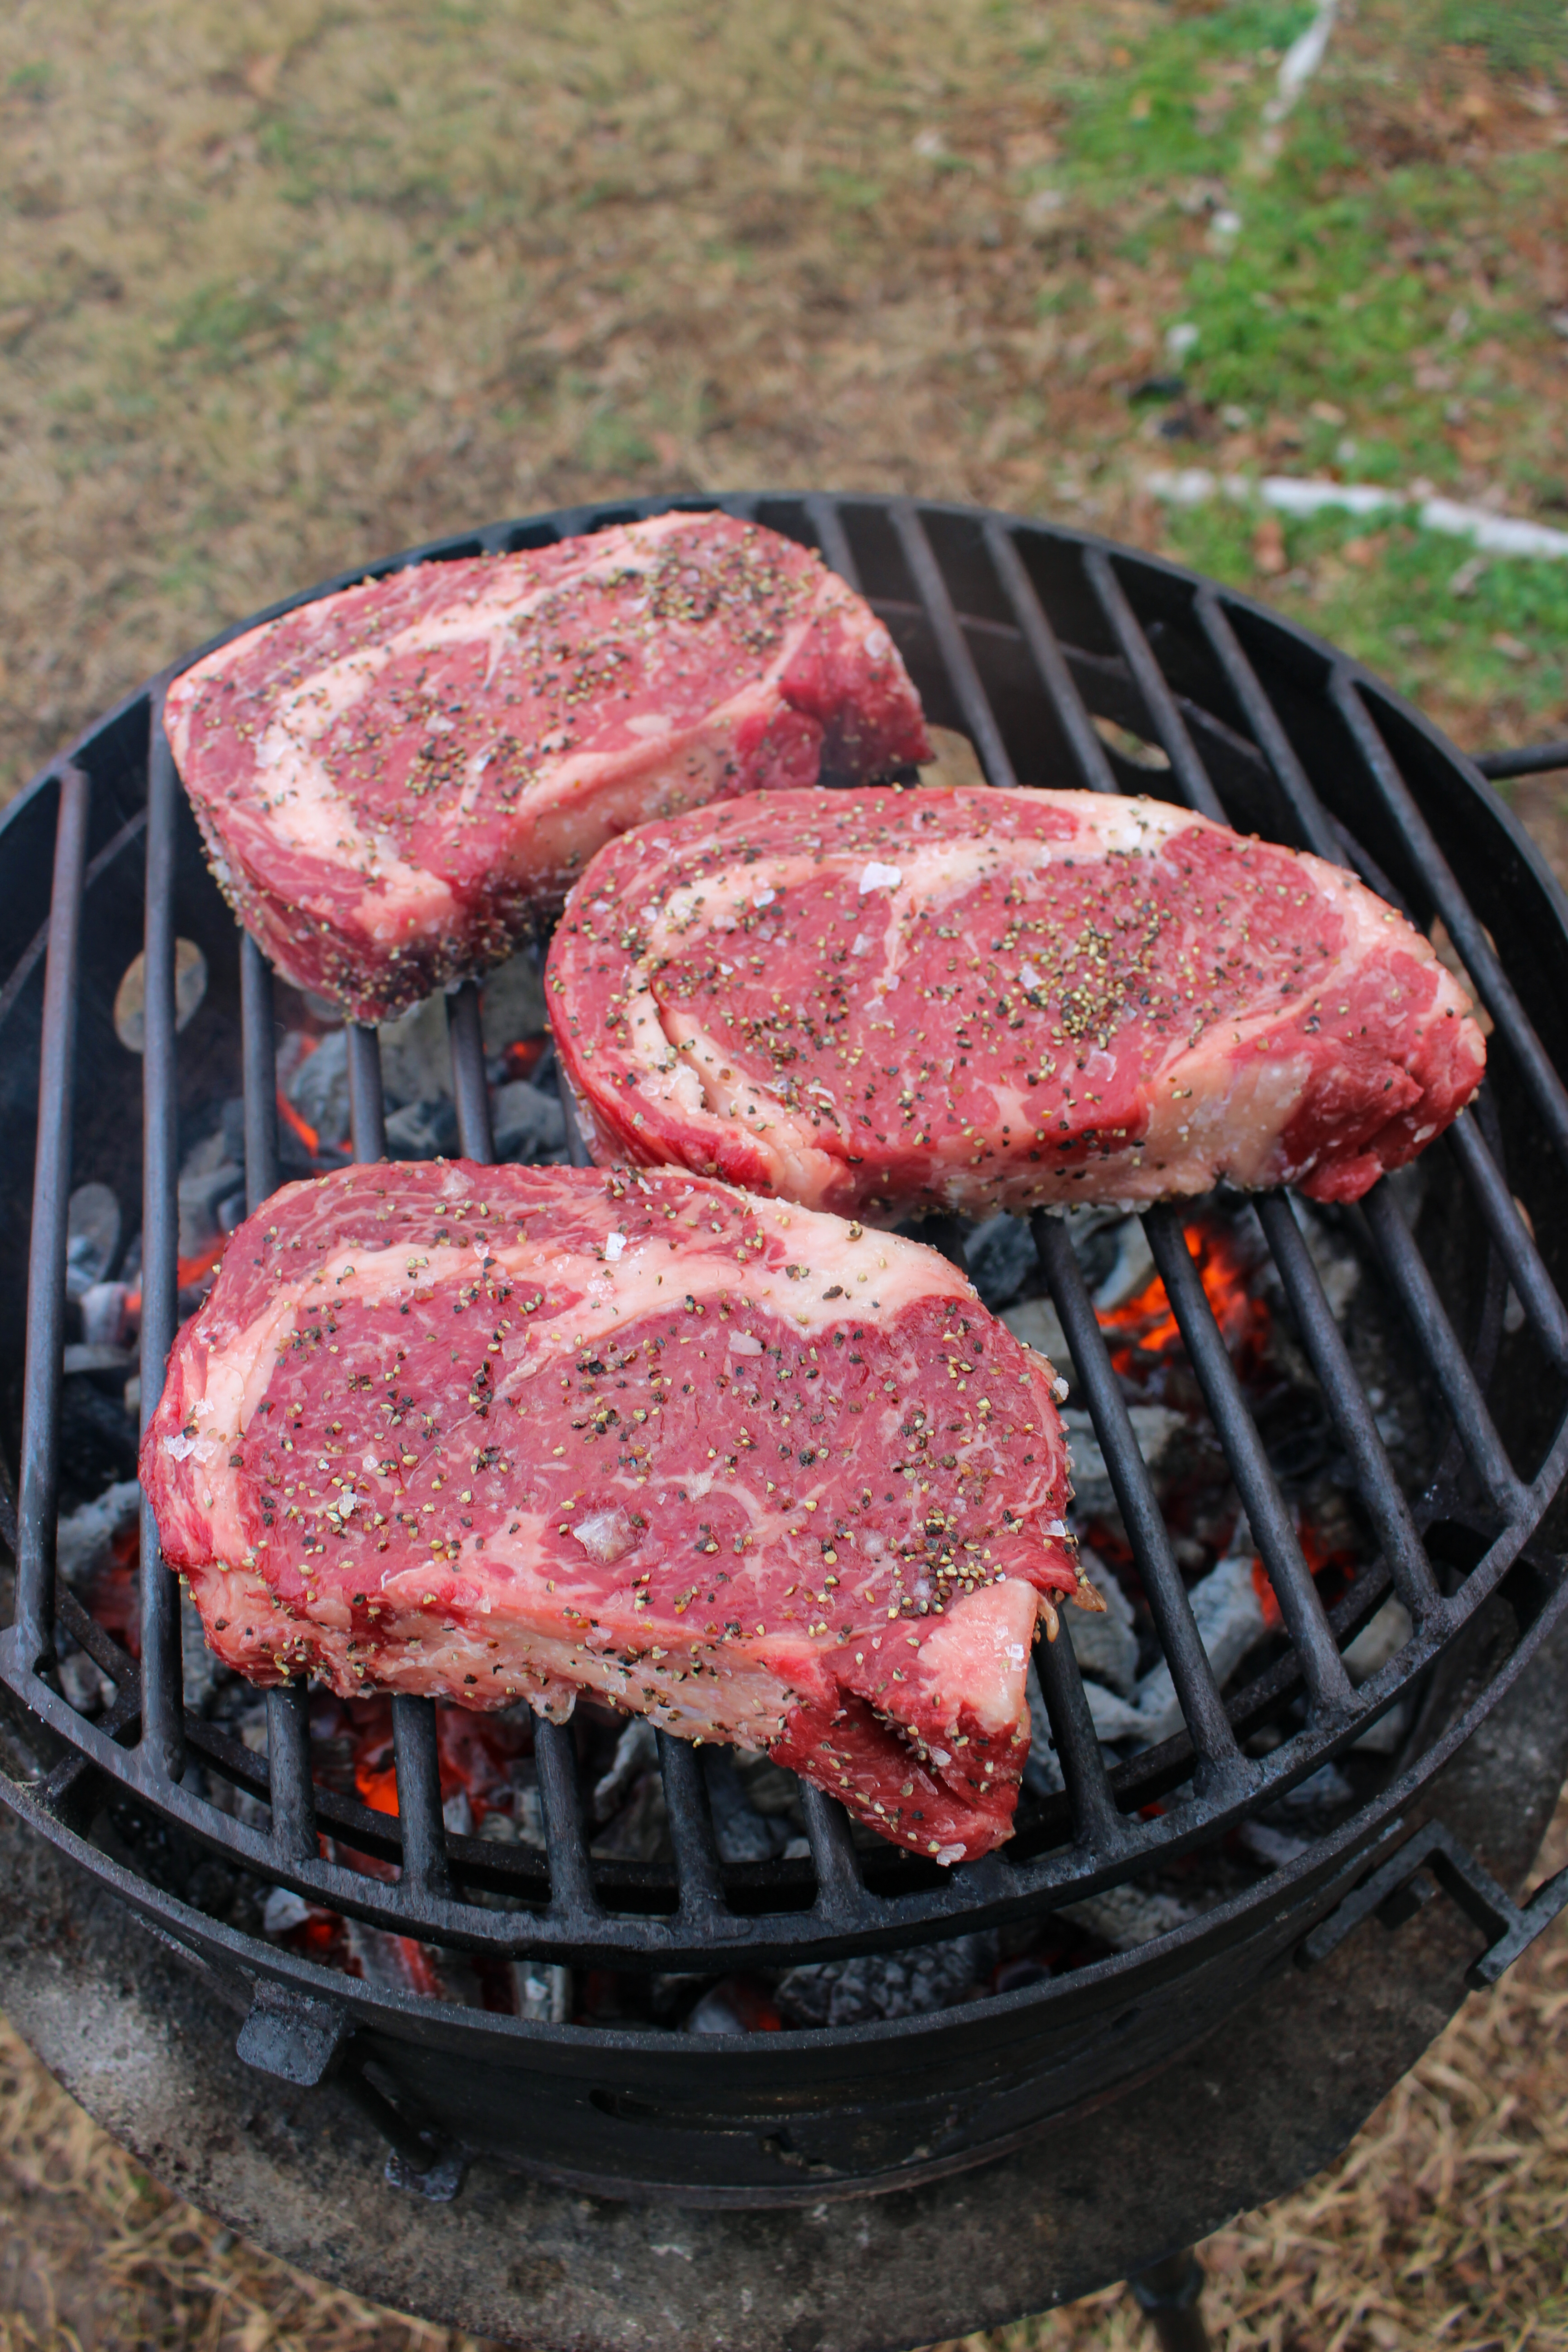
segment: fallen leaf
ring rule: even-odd
[[[1531,659],[1531,649],[1518,637],[1506,631],[1499,631],[1492,635],[1490,642],[1493,648],[1511,662],[1522,663]]]
[[[259,101],[268,101],[273,95],[284,60],[283,52],[270,52],[248,59],[241,70],[241,78],[248,92]]]
[[[1278,576],[1289,567],[1282,524],[1277,516],[1265,517],[1254,533],[1251,551],[1255,570],[1267,576]]]
[[[1351,539],[1343,543],[1341,551],[1344,561],[1358,568],[1366,569],[1373,565],[1387,545],[1387,532],[1378,532]]]
[[[1348,421],[1347,414],[1333,403],[1324,400],[1318,400],[1310,404],[1309,413],[1316,420],[1333,427],[1342,427]]]

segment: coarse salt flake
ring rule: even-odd
[[[858,893],[863,896],[880,887],[894,888],[900,886],[902,879],[901,869],[895,866],[871,861],[864,868],[859,877]]]
[[[608,1262],[615,1263],[621,1257],[626,1246],[626,1237],[624,1233],[616,1231],[607,1235],[605,1245],[605,1256]]]

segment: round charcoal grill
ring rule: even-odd
[[[434,1707],[394,1700],[397,1814],[374,1812],[314,1777],[304,1688],[268,1693],[265,1756],[184,1706],[180,1592],[143,1510],[139,1666],[55,1580],[68,1194],[89,1179],[142,1206],[142,1400],[152,1410],[175,1328],[180,1121],[243,1078],[247,1198],[254,1209],[279,1182],[271,974],[207,876],[161,725],[162,677],[94,728],[5,813],[1,877],[0,1369],[17,1458],[16,1615],[0,1650],[21,1761],[0,1790],[21,1819],[199,1965],[206,1996],[241,2012],[240,2058],[295,2087],[333,2080],[426,2183],[476,2152],[558,2184],[698,2205],[801,2206],[937,2180],[1036,2139],[1043,2124],[1117,2100],[1190,2051],[1293,1957],[1316,1961],[1425,1870],[1485,1933],[1475,1980],[1493,1979],[1568,1900],[1561,1879],[1520,1908],[1439,1823],[1411,1832],[1429,1784],[1538,1655],[1568,1602],[1553,1507],[1568,1460],[1568,1318],[1561,1296],[1568,1205],[1568,908],[1534,852],[1471,762],[1358,666],[1272,614],[1176,568],[1060,529],[914,500],[752,496],[709,501],[811,545],[867,596],[902,649],[932,723],[969,737],[991,782],[1152,793],[1352,867],[1425,929],[1442,925],[1493,1025],[1484,1094],[1433,1151],[1415,1226],[1387,1181],[1343,1217],[1441,1424],[1426,1485],[1403,1492],[1289,1199],[1256,1202],[1294,1335],[1317,1378],[1362,1517],[1366,1563],[1326,1609],[1174,1209],[1150,1210],[1142,1224],[1283,1623],[1268,1669],[1221,1695],[1066,1223],[1035,1219],[1039,1255],[1181,1707],[1181,1734],[1108,1769],[1069,1642],[1036,1651],[1064,1789],[1026,1802],[1003,1850],[945,1874],[893,1847],[865,1848],[832,1800],[801,1790],[810,1859],[723,1863],[697,1754],[659,1735],[672,1865],[601,1859],[585,1838],[572,1727],[534,1728],[545,1847],[492,1843],[444,1828]],[[903,1948],[1037,1918],[1218,1846],[1408,1701],[1425,1727],[1373,1796],[1264,1877],[1142,1946],[951,2011],[853,2028],[720,2038],[533,2022],[378,1989],[227,1927],[177,1891],[169,1856],[205,1856],[384,1929],[447,1949],[593,1969],[708,1975]],[[649,501],[576,509],[427,545],[374,571],[533,547],[663,509]],[[477,991],[447,1000],[461,1151],[493,1158]],[[385,1150],[376,1032],[349,1032],[353,1155]],[[1409,1613],[1410,1638],[1358,1688],[1341,1654],[1392,1593]],[[70,1706],[51,1666],[58,1626],[89,1654],[117,1694],[95,1721]],[[113,1037],[115,989],[145,948],[144,1048],[139,1067]],[[199,1017],[176,1035],[175,940],[201,948],[211,979]],[[243,1821],[211,1796],[224,1782],[264,1802]]]

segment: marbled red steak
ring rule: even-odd
[[[921,1206],[979,1213],[1080,1201],[1142,1201],[1202,1192],[1222,1178],[1241,1188],[1295,1183],[1318,1201],[1353,1200],[1447,1127],[1480,1083],[1485,1050],[1464,993],[1414,928],[1342,869],[1160,803],[1072,792],[921,791],[751,796],[640,830],[602,850],[574,893],[551,950],[546,992],[560,1053],[596,1159],[682,1165],[813,1206],[889,1220]]]
[[[739,790],[815,783],[823,771],[856,782],[931,756],[917,698],[892,641],[867,606],[809,551],[771,531],[719,514],[671,514],[518,555],[426,563],[314,602],[247,633],[184,671],[167,691],[169,740],[225,894],[281,972],[363,1020],[379,1019],[505,957],[542,908],[554,908],[593,851],[626,827]]]
[[[1050,1367],[989,1316],[961,1273],[926,1247],[686,1176],[457,1163],[360,1165],[279,1192],[232,1238],[210,1297],[179,1337],[140,1463],[168,1559],[187,1577],[214,1650],[256,1683],[310,1673],[341,1693],[396,1688],[494,1708],[522,1699],[559,1719],[584,1690],[684,1735],[767,1748],[890,1837],[945,1863],[985,1852],[1007,1834],[1029,1733],[1026,1675],[1037,1619],[1079,1577],[1063,1523],[1068,1470]]]

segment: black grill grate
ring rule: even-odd
[[[1067,1788],[1002,1853],[943,1874],[903,1853],[858,1851],[837,1803],[804,1789],[810,1864],[722,1864],[695,1751],[659,1735],[675,1870],[589,1856],[570,1732],[542,1721],[535,1736],[546,1851],[487,1843],[443,1828],[433,1705],[394,1701],[397,1817],[382,1816],[314,1782],[303,1687],[269,1693],[266,1759],[183,1707],[179,1591],[143,1509],[140,1670],[62,1594],[64,1620],[120,1686],[117,1706],[97,1725],[76,1715],[47,1675],[56,1612],[54,1534],[80,929],[95,783],[72,765],[61,771],[45,985],[20,1490],[17,1607],[0,1660],[9,1687],[53,1736],[61,1755],[41,1794],[62,1825],[85,1827],[107,1784],[264,1878],[402,1934],[469,1949],[665,1969],[816,1958],[957,1932],[1064,1905],[1214,1839],[1315,1770],[1405,1693],[1462,1632],[1537,1530],[1568,1465],[1568,1315],[1500,1163],[1500,1126],[1485,1098],[1443,1144],[1491,1268],[1479,1336],[1468,1347],[1388,1185],[1365,1202],[1364,1231],[1453,1424],[1435,1485],[1415,1503],[1403,1495],[1288,1198],[1258,1202],[1264,1234],[1381,1551],[1337,1609],[1326,1611],[1173,1210],[1149,1211],[1144,1229],[1290,1637],[1290,1655],[1246,1689],[1221,1698],[1084,1280],[1060,1221],[1036,1216],[1038,1250],[1181,1705],[1184,1734],[1108,1770],[1070,1644],[1041,1645],[1037,1664]],[[1568,1163],[1568,1094],[1417,801],[1478,789],[1472,771],[1354,665],[1257,608],[1182,572],[1062,531],[931,504],[810,497],[707,499],[812,544],[868,598],[900,641],[934,719],[968,733],[994,785],[1049,779],[1106,792],[1154,789],[1199,811],[1352,865],[1425,922],[1439,916],[1494,1022],[1493,1079],[1560,1162]],[[162,725],[162,687],[146,697],[142,1388],[144,1414],[156,1403],[177,1316],[175,879],[180,789]],[[247,1202],[257,1207],[279,1181],[270,971],[249,940],[239,950]],[[1530,1475],[1515,1465],[1487,1402],[1504,1285],[1510,1282],[1542,1353],[1551,1437]],[[460,1148],[472,1160],[494,1159],[476,989],[447,1000]],[[575,511],[436,544],[379,569],[531,546],[662,509],[649,502]],[[1414,1638],[1371,1682],[1353,1689],[1341,1650],[1392,1590],[1411,1612]],[[350,1030],[353,1150],[368,1160],[385,1150],[377,1038]],[[183,1780],[187,1757],[268,1802],[269,1828],[247,1828]],[[1246,1733],[1295,1692],[1304,1696],[1304,1724],[1264,1758],[1245,1752]],[[1160,747],[1166,768],[1135,766],[1100,732],[1091,711]],[[317,1833],[399,1866],[389,1881],[321,1858]]]

